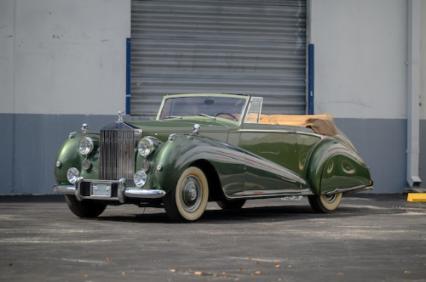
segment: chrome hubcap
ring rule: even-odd
[[[185,180],[184,186],[182,190],[182,200],[184,209],[189,212],[193,212],[198,209],[200,205],[202,196],[201,193],[201,186],[200,182],[197,177],[192,176],[188,176]]]

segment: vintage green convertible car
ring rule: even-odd
[[[368,169],[352,144],[335,126],[329,115],[261,115],[263,98],[244,95],[217,94],[184,94],[164,96],[156,120],[142,120],[124,121],[120,113],[117,121],[103,128],[100,133],[89,132],[85,123],[79,132],[72,132],[60,149],[57,158],[55,172],[57,183],[55,191],[64,194],[70,210],[79,217],[95,217],[101,214],[108,205],[124,204],[128,203],[144,206],[164,207],[168,215],[174,220],[194,221],[200,218],[206,209],[208,201],[216,201],[222,209],[237,209],[242,207],[246,200],[290,196],[308,196],[310,205],[317,212],[330,212],[337,208],[345,192],[372,188],[373,183]]]

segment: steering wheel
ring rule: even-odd
[[[228,117],[224,117],[222,118],[229,119],[230,116],[231,120],[239,121],[238,120],[238,118],[232,114],[230,113],[229,113],[222,112],[218,113],[214,116],[217,117],[223,115]]]

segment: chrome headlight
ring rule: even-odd
[[[67,170],[67,179],[71,184],[75,184],[77,181],[80,175],[80,173],[78,169],[74,167],[72,167]]]
[[[136,186],[140,188],[144,186],[147,180],[147,175],[145,171],[143,170],[138,170],[134,175],[134,182]]]
[[[88,155],[89,154],[93,151],[94,146],[94,142],[93,142],[92,138],[85,136],[86,137],[82,137],[79,143],[79,153],[84,156]]]
[[[150,155],[155,149],[157,143],[153,137],[145,137],[141,139],[138,144],[138,150],[139,154],[143,157],[146,157]]]

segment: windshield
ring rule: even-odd
[[[244,107],[246,103],[246,97],[240,97],[208,96],[193,96],[187,97],[170,97],[165,100],[158,119],[176,118],[186,116],[204,116],[214,118],[222,118],[237,122],[239,122],[243,114]]]

